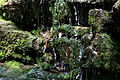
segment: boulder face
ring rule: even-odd
[[[49,10],[49,2],[46,0],[42,1],[38,0],[37,1],[33,0],[25,1],[27,0],[7,0],[4,5],[5,11],[4,17],[7,19],[9,19],[16,23],[18,25],[24,30],[31,31],[29,30],[35,29],[40,26],[44,27],[42,28],[46,27],[50,27],[52,24],[52,19],[51,15],[52,16]]]

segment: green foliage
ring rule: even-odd
[[[43,70],[48,70],[50,68],[50,64],[47,62],[43,62],[41,66]]]
[[[31,31],[31,33],[35,35],[40,35],[38,34],[42,31],[41,27],[38,27],[38,28]]]
[[[3,7],[3,6],[5,2],[4,0],[0,0],[0,16],[2,16],[4,12]]]

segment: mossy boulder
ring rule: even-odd
[[[80,51],[82,47],[80,40],[83,35],[89,31],[88,28],[83,28],[75,26],[67,25],[61,25],[63,26],[53,27],[52,30],[52,34],[53,32],[52,37],[48,42],[49,45],[52,45],[47,48],[53,47],[51,48],[52,50],[53,57],[56,57],[55,62],[55,64],[60,65],[59,67],[63,70],[61,71],[70,71],[74,69],[75,68],[79,68],[80,66],[80,55],[81,57]]]
[[[80,58],[79,60],[80,53],[79,55],[80,51],[80,47],[81,47],[79,40],[64,38],[66,37],[61,37],[63,38],[57,39],[54,41],[54,44],[57,54],[59,54],[59,58],[61,62],[63,62],[64,65],[68,65],[69,67],[70,68],[66,70],[71,70],[75,68],[78,68],[80,63]]]
[[[31,63],[35,62],[36,53],[35,52],[32,46],[32,40],[33,40],[37,37],[35,37],[28,32],[13,30],[1,30],[0,33],[0,61],[13,60],[21,61],[22,62],[27,63]]]
[[[105,69],[113,71],[116,71],[120,69],[120,63],[118,61],[120,60],[116,57],[119,56],[119,52],[117,50],[117,46],[112,40],[110,36],[105,33],[101,33],[103,34],[97,34],[94,40],[91,42],[92,44],[91,46],[93,47],[88,49],[88,48],[86,49],[90,51],[85,51],[83,55],[83,65],[84,67],[88,67],[92,66],[93,67]],[[93,53],[96,52],[96,54]]]
[[[88,20],[88,24],[91,26],[94,31],[99,32],[103,29],[105,28],[103,26],[108,22],[109,22],[109,12],[106,11],[101,9],[91,9],[89,12]]]

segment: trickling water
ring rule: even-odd
[[[83,52],[83,46],[81,46],[79,53],[79,58],[82,58]]]
[[[75,14],[74,12],[75,18],[75,25],[77,25],[77,20],[78,22],[77,15],[77,10],[75,4],[74,6]]]
[[[57,55],[56,54],[55,49],[56,48],[52,47],[54,59],[55,61],[57,59]]]

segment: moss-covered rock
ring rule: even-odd
[[[80,50],[80,48],[81,46],[79,41],[74,39],[70,39],[63,37],[64,38],[57,39],[54,41],[54,45],[56,49],[57,54],[59,54],[60,58],[60,62],[61,60],[64,64],[69,66],[69,69],[67,70],[71,70],[77,67],[79,67],[80,62],[79,58],[80,54],[79,56]]]
[[[89,15],[88,18],[89,16],[88,21],[89,25],[91,26],[93,31],[100,32],[101,30],[102,28],[103,30],[103,26],[109,21],[109,13],[107,11],[100,9],[92,9],[89,11]]]
[[[82,36],[89,31],[88,28],[84,28],[68,25],[61,25],[63,26],[53,27],[51,31],[52,31],[52,38],[51,36],[50,40],[48,40],[49,47],[47,47],[49,51],[53,56],[50,57],[54,57],[55,63],[53,64],[58,65],[59,65],[59,69],[58,66],[54,66],[57,68],[61,71],[70,71],[74,69],[75,68],[79,68],[80,66],[80,55],[81,57],[80,51],[82,47],[81,43],[80,41]],[[47,52],[47,49],[46,50]]]
[[[17,31],[13,30],[12,31],[10,30],[3,30],[1,31],[0,32],[0,61],[11,60],[15,60],[27,63],[32,63],[36,60],[34,60],[36,56],[34,49],[32,47],[32,40],[33,40],[37,37],[32,36],[29,32],[19,31],[15,30]]]
[[[110,36],[104,33],[102,34],[97,34],[94,40],[91,42],[92,44],[91,46],[93,47],[88,49],[88,48],[86,49],[91,51],[85,51],[83,55],[83,63],[84,61],[83,66],[86,67],[90,67],[90,66],[94,67],[107,69],[113,71],[117,71],[120,67],[120,63],[118,62],[119,58],[118,60],[117,55],[119,56],[119,52],[117,52],[117,49],[115,44],[112,40]],[[93,53],[96,52],[96,54]]]

